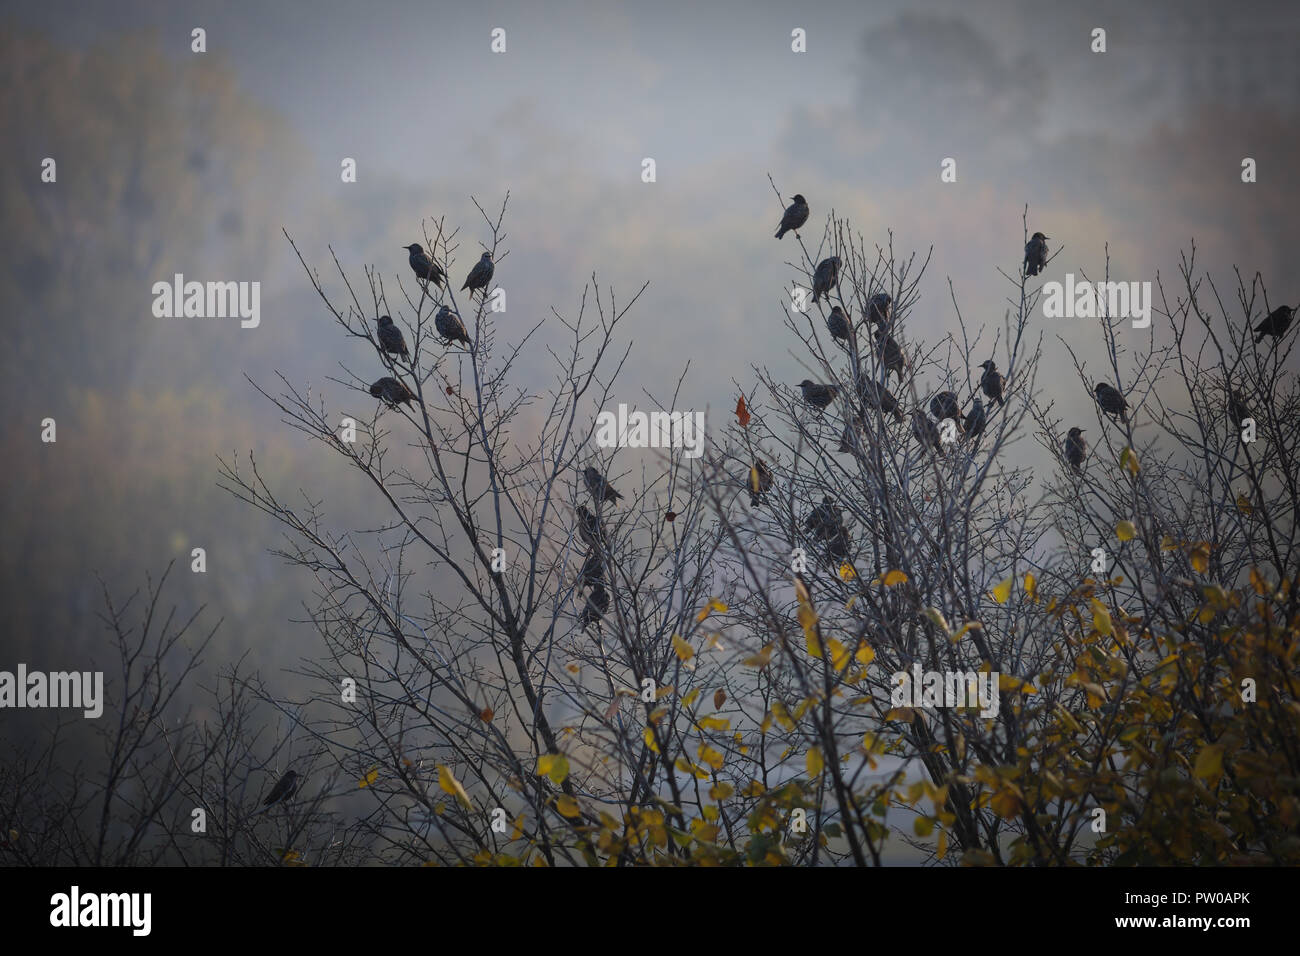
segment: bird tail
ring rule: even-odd
[[[775,238],[779,240],[782,239],[786,231],[785,227],[781,227],[775,234]]]

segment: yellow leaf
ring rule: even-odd
[[[698,749],[697,753],[702,762],[706,764],[716,771],[722,768],[724,762],[724,758],[721,752],[707,744],[701,744]]]
[[[1162,537],[1161,546],[1162,551],[1168,551],[1177,550],[1179,546],[1176,540],[1170,536],[1166,535]]]
[[[375,765],[361,778],[358,784],[359,788],[366,788],[374,784],[378,778],[379,774],[379,770],[378,765]]]
[[[648,726],[644,729],[643,739],[647,747],[654,753],[658,753],[659,750],[652,727]]]
[[[445,792],[456,797],[467,807],[472,807],[468,795],[462,786],[454,777],[448,768],[442,765],[438,765],[438,778],[440,788]]]
[[[1223,773],[1224,746],[1220,744],[1207,744],[1200,752],[1197,758],[1194,772],[1196,777],[1215,783]]]
[[[1032,572],[1027,572],[1024,579],[1024,589],[1027,595],[1032,599],[1036,599],[1036,590],[1037,584],[1036,579]]]
[[[1236,499],[1236,504],[1239,510],[1244,514],[1250,516],[1253,512],[1253,506],[1249,499],[1245,494],[1239,493]]]
[[[885,587],[892,587],[901,584],[906,583],[909,579],[907,574],[900,570],[891,570],[883,577],[883,583]]]
[[[721,781],[712,786],[709,791],[710,797],[715,800],[724,800],[731,796],[734,792],[734,785]]]
[[[672,647],[681,661],[689,661],[694,655],[694,650],[689,643],[676,634],[672,635]]]
[[[557,798],[556,807],[559,813],[568,818],[575,818],[581,816],[581,810],[579,804],[571,797],[567,795],[561,795]]]
[[[868,665],[874,660],[875,652],[873,648],[866,643],[862,643],[857,649],[854,656],[858,663],[864,666]]]
[[[704,717],[699,722],[700,729],[707,730],[726,731],[730,729],[730,722],[728,718],[712,717]]]
[[[1130,541],[1135,539],[1137,535],[1137,530],[1134,524],[1130,521],[1125,520],[1120,522],[1116,527],[1116,532],[1118,539],[1122,542]]]
[[[755,667],[761,669],[768,666],[775,644],[768,644],[757,654],[744,659],[741,664],[748,667]]]
[[[1036,693],[1036,689],[1030,684],[1022,679],[1009,674],[999,674],[999,690],[1010,692],[1020,691],[1026,694],[1032,694]]]
[[[1209,544],[1205,542],[1200,542],[1192,551],[1190,557],[1190,561],[1194,569],[1198,572],[1202,574],[1208,573],[1209,566],[1210,550]]]
[[[806,769],[809,777],[814,778],[820,775],[824,767],[824,761],[820,749],[814,745],[807,753],[806,758]]]
[[[569,765],[566,757],[562,754],[546,754],[540,756],[538,760],[537,773],[547,777],[557,786],[563,783],[569,772]]]
[[[948,630],[948,623],[942,613],[936,607],[927,607],[924,612],[928,619],[937,627],[946,633]]]
[[[1132,475],[1136,476],[1139,471],[1139,461],[1136,453],[1131,447],[1126,447],[1121,451],[1120,462],[1122,467]]]
[[[839,569],[839,575],[843,581],[850,581],[856,578],[856,573],[852,565],[846,562],[841,565]]]
[[[937,840],[937,859],[941,861],[945,858],[948,848],[948,841],[946,831],[940,830]]]
[[[797,617],[805,636],[809,654],[815,658],[822,658],[822,650],[817,634],[817,627],[818,617],[809,604],[800,602],[797,613]]]
[[[996,603],[1003,604],[1009,599],[1013,582],[1013,578],[1009,577],[996,585],[992,592],[992,596]]]
[[[707,618],[711,612],[716,611],[720,613],[725,613],[728,609],[728,605],[715,598],[710,598],[706,606],[701,610],[697,616],[697,622],[701,622]]]
[[[1108,609],[1099,601],[1094,598],[1091,602],[1093,613],[1093,619],[1092,626],[1098,633],[1107,636],[1113,632],[1113,628],[1111,618]]]
[[[830,637],[827,641],[827,647],[830,652],[830,659],[835,672],[843,671],[850,661],[850,655],[846,647],[837,640]]]
[[[685,708],[692,708],[696,700],[701,692],[701,688],[694,688],[685,695],[682,699],[682,703]],[[657,692],[656,699],[663,695]],[[668,691],[671,692],[671,686]]]

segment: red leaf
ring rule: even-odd
[[[751,417],[747,409],[745,400],[742,394],[739,400],[735,411],[739,423],[742,428],[747,427]]]

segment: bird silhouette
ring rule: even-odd
[[[829,296],[830,291],[834,288],[838,280],[839,271],[841,264],[841,259],[837,256],[832,256],[821,261],[816,268],[813,279],[813,294],[812,303],[817,303],[822,295]]]
[[[1076,426],[1069,429],[1064,445],[1065,457],[1076,474],[1081,473],[1082,465],[1086,456],[1087,448],[1086,440],[1082,437],[1084,430]]]
[[[972,397],[971,410],[966,417],[966,435],[973,441],[981,435],[987,424],[985,409],[979,395]]]
[[[986,397],[1000,406],[1003,402],[1005,379],[998,371],[995,362],[991,359],[980,364],[985,370],[981,377],[981,387]]]
[[[588,465],[583,471],[583,475],[586,486],[598,506],[604,502],[612,502],[618,500],[622,497],[594,467]]]
[[[868,321],[884,331],[889,331],[892,326],[892,298],[888,293],[880,292],[871,296],[868,302]]]
[[[1106,383],[1102,382],[1095,386],[1095,398],[1101,408],[1112,415],[1117,415],[1123,423],[1128,421],[1126,411],[1128,404],[1125,398],[1117,389]]]
[[[794,194],[792,203],[784,212],[775,235],[775,239],[781,239],[787,231],[797,230],[805,224],[809,217],[809,209],[806,199],[800,194]]]
[[[610,594],[603,585],[598,583],[591,588],[581,615],[580,622],[584,628],[591,624],[599,621],[609,608],[610,600]]]
[[[460,317],[444,304],[435,316],[435,328],[441,338],[448,344],[459,341],[468,346],[472,345]]]
[[[762,460],[756,458],[749,474],[748,485],[750,493],[750,502],[752,507],[756,507],[761,504],[765,495],[773,485],[774,477],[771,471]]]
[[[917,408],[912,411],[912,427],[913,433],[922,444],[932,447],[936,452],[942,449],[939,431],[935,423],[928,418],[922,409]]]
[[[1040,232],[1035,232],[1025,247],[1024,265],[1027,276],[1037,276],[1046,265],[1048,250],[1045,240],[1049,238]]]
[[[841,306],[835,304],[826,320],[828,329],[833,338],[847,343],[851,336],[850,324]]]
[[[578,505],[577,512],[579,518],[578,529],[580,535],[589,547],[600,550],[606,547],[605,533],[599,519],[583,505]]]
[[[886,371],[886,381],[890,373],[894,373],[902,384],[904,373],[908,368],[908,362],[895,339],[882,330],[878,330],[875,335],[875,342],[881,354],[881,362]]]
[[[370,386],[370,394],[374,397],[379,398],[391,408],[396,408],[399,403],[404,403],[413,408],[414,395],[403,383],[391,377],[382,377]]]
[[[296,791],[298,784],[298,773],[292,769],[285,772],[275,784],[266,797],[262,805],[264,809],[281,802],[287,801]]]
[[[838,387],[833,385],[823,385],[806,379],[798,383],[801,389],[803,398],[807,403],[823,410],[829,406],[838,393]]]
[[[482,294],[486,296],[486,288],[491,281],[494,271],[494,265],[490,253],[485,251],[481,256],[479,262],[472,268],[465,281],[462,290],[469,289],[471,296],[475,290],[482,290]]]
[[[409,360],[409,353],[402,332],[394,323],[390,316],[385,315],[378,318],[378,338],[382,349],[386,354],[399,355]]]
[[[432,282],[437,286],[441,287],[444,274],[443,271],[423,249],[421,245],[416,242],[404,247],[408,252],[408,261],[417,278]]]
[[[958,397],[954,391],[943,391],[933,396],[930,401],[929,406],[932,414],[936,420],[941,421],[948,419],[954,420],[959,431],[963,431],[963,424],[965,417],[960,409]]]
[[[817,538],[825,540],[836,534],[843,524],[842,511],[835,506],[833,499],[829,496],[824,496],[822,503],[814,507],[805,520],[804,529]]]
[[[1267,315],[1254,330],[1256,334],[1254,340],[1257,345],[1267,336],[1272,336],[1275,340],[1280,340],[1290,326],[1296,310],[1283,304]]]
[[[900,422],[904,420],[904,414],[898,401],[887,388],[871,379],[864,377],[859,382],[858,391],[861,399],[865,405],[893,415]]]
[[[581,586],[598,585],[604,581],[604,562],[600,555],[593,551],[586,558],[580,572],[579,582]]]

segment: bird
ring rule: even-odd
[[[1076,426],[1069,429],[1064,445],[1066,459],[1076,473],[1081,473],[1082,464],[1086,455],[1087,447],[1086,440],[1081,436],[1084,430]]]
[[[835,304],[826,320],[828,329],[833,338],[848,342],[851,336],[850,324],[841,306]]]
[[[821,261],[816,268],[813,279],[813,294],[812,303],[817,303],[822,295],[828,295],[837,282],[841,261],[839,256],[832,256]]]
[[[610,595],[603,585],[596,583],[589,592],[581,617],[580,622],[584,628],[600,620],[608,609],[610,602]]]
[[[583,475],[586,486],[598,506],[604,502],[611,502],[621,499],[621,494],[614,490],[611,484],[592,466],[587,466],[583,471]]]
[[[877,408],[886,413],[892,413],[899,422],[904,421],[904,414],[898,401],[887,388],[871,379],[865,377],[860,380],[858,389],[860,397],[864,404],[873,408]]]
[[[408,252],[408,261],[417,278],[432,282],[441,288],[444,272],[423,249],[421,245],[416,242],[404,247]]]
[[[966,436],[973,440],[977,439],[986,426],[986,416],[983,404],[978,396],[973,396],[971,410],[966,417]]]
[[[954,391],[942,391],[931,398],[929,407],[934,418],[939,421],[950,419],[955,421],[959,430],[962,430],[965,417],[961,411],[959,405],[958,397]]]
[[[881,330],[888,331],[892,324],[892,298],[888,293],[880,292],[871,296],[868,302],[868,318],[871,323],[878,326]]]
[[[863,421],[860,415],[854,414],[851,420],[846,420],[837,451],[839,453],[847,453],[853,451],[855,439],[855,433],[859,431],[863,428]]]
[[[1004,400],[1003,396],[1005,383],[1004,377],[998,372],[995,362],[990,359],[980,364],[985,369],[981,378],[981,387],[985,395],[1000,406]]]
[[[390,316],[385,315],[378,318],[378,336],[382,351],[388,354],[399,355],[409,360],[409,353],[402,332],[394,323]]]
[[[903,373],[908,369],[908,362],[895,339],[882,330],[877,330],[875,337],[876,344],[881,352],[881,360],[886,372],[886,381],[890,372],[896,374],[901,384],[903,377]]]
[[[1105,411],[1113,415],[1118,415],[1121,421],[1128,422],[1126,411],[1128,404],[1124,397],[1117,389],[1106,383],[1102,382],[1095,386],[1095,397],[1100,407]]]
[[[1236,428],[1241,429],[1245,419],[1253,417],[1249,406],[1239,390],[1234,388],[1229,391],[1228,410],[1229,417]]]
[[[274,804],[288,800],[297,789],[298,775],[295,770],[290,769],[284,773],[272,788],[262,804],[263,808],[268,808]]]
[[[804,522],[804,528],[813,535],[824,540],[833,536],[843,526],[842,511],[835,506],[833,499],[829,496],[824,496],[822,503],[814,507]]]
[[[1037,276],[1046,265],[1048,249],[1045,240],[1049,238],[1040,232],[1035,232],[1025,247],[1024,265],[1027,276]]]
[[[775,236],[779,241],[787,231],[797,230],[805,224],[809,217],[809,209],[806,199],[800,194],[794,194],[792,203],[784,212]]]
[[[581,586],[597,585],[604,581],[604,562],[600,555],[594,551],[588,554],[581,569],[579,582]]]
[[[839,390],[836,385],[824,385],[805,379],[799,383],[803,398],[806,402],[820,409],[826,409],[835,398]]]
[[[762,501],[764,496],[772,487],[774,480],[773,474],[762,460],[756,458],[750,471],[748,484],[750,495],[751,507],[757,507]]]
[[[404,403],[413,408],[414,395],[403,383],[392,377],[382,377],[370,386],[370,393],[373,397],[380,398],[391,408],[396,408],[399,403]]]
[[[918,408],[912,411],[912,427],[913,433],[922,444],[933,447],[936,451],[941,450],[941,443],[938,429],[934,422],[927,417],[922,409]]]
[[[578,505],[577,512],[579,519],[578,530],[580,535],[590,548],[599,549],[605,547],[605,535],[599,519],[594,515],[583,505]]]
[[[435,329],[445,342],[449,343],[458,341],[468,345],[472,345],[460,317],[444,304],[435,316]]]
[[[851,535],[847,528],[840,525],[826,540],[827,555],[840,562],[847,560],[851,543]]]
[[[1260,343],[1265,336],[1272,336],[1275,340],[1279,340],[1289,327],[1294,317],[1296,309],[1283,305],[1270,312],[1254,330],[1256,334],[1254,340],[1255,344]]]
[[[492,278],[494,271],[494,265],[489,252],[485,251],[481,256],[479,262],[472,268],[465,281],[462,290],[469,289],[471,296],[475,290],[482,290],[482,294],[486,295],[486,288]]]

